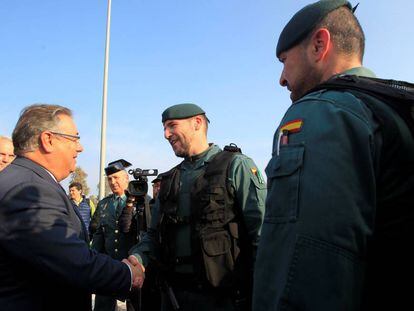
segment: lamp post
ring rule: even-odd
[[[106,132],[107,110],[107,93],[108,71],[109,56],[110,38],[111,14],[111,0],[108,0],[107,18],[106,37],[105,55],[104,66],[103,94],[102,103],[102,110],[101,133],[101,138],[100,161],[100,168],[99,191],[99,200],[103,199],[105,192],[105,179],[104,170],[106,159]]]

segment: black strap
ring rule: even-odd
[[[409,128],[413,137],[414,137],[414,84],[403,81],[374,78],[351,75],[342,75],[344,74],[335,76],[323,83],[310,90],[307,94],[317,91],[328,89],[343,90],[349,91],[362,100],[373,109],[373,100],[367,100],[367,96],[361,95],[361,93],[371,96],[390,106],[405,122]]]
[[[232,161],[234,157],[237,153],[241,153],[241,149],[237,147],[238,146],[232,143],[229,145],[225,146],[223,150],[212,157],[212,159],[208,161],[208,164],[206,168],[205,175],[207,177],[214,175],[221,175],[223,171],[228,175],[229,168]]]
[[[230,143],[230,144],[225,146],[224,149],[224,151],[235,152],[242,153],[241,149],[235,144],[234,143]]]

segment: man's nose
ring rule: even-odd
[[[171,132],[167,126],[164,130],[164,138],[168,140],[171,135]]]
[[[79,142],[81,141],[78,141],[77,146],[77,152],[79,153],[83,152],[84,149],[81,143]]]
[[[282,71],[279,81],[279,83],[282,87],[286,87],[287,85],[288,84],[284,74],[284,71]]]

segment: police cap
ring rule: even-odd
[[[160,173],[155,179],[150,182],[153,184],[157,182],[161,181],[162,178]]]
[[[281,32],[277,45],[276,51],[276,55],[279,59],[281,53],[288,50],[298,44],[309,35],[308,34],[312,32],[319,22],[330,12],[342,6],[346,6],[352,11],[352,6],[347,0],[322,0],[306,6],[296,13],[290,20]]]
[[[123,170],[128,167],[132,165],[132,164],[127,161],[123,159],[121,159],[108,163],[108,165],[105,169],[105,174],[108,176],[113,174],[119,171]]]
[[[205,115],[205,111],[200,107],[197,105],[190,103],[184,103],[182,104],[174,105],[166,109],[162,114],[162,122],[173,119],[184,119],[192,117],[198,115]]]

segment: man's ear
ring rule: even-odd
[[[54,146],[56,142],[53,139],[53,134],[49,132],[42,132],[39,137],[39,149],[43,150],[44,152],[49,153],[53,151],[54,150]]]
[[[194,130],[196,130],[196,131],[200,129],[202,125],[203,120],[202,120],[201,116],[197,115],[199,116],[195,116],[193,120],[194,121],[193,126],[194,126]]]
[[[332,48],[331,34],[330,33],[328,29],[324,28],[320,28],[314,32],[311,38],[310,42],[311,54],[316,63],[326,58],[328,53]]]

